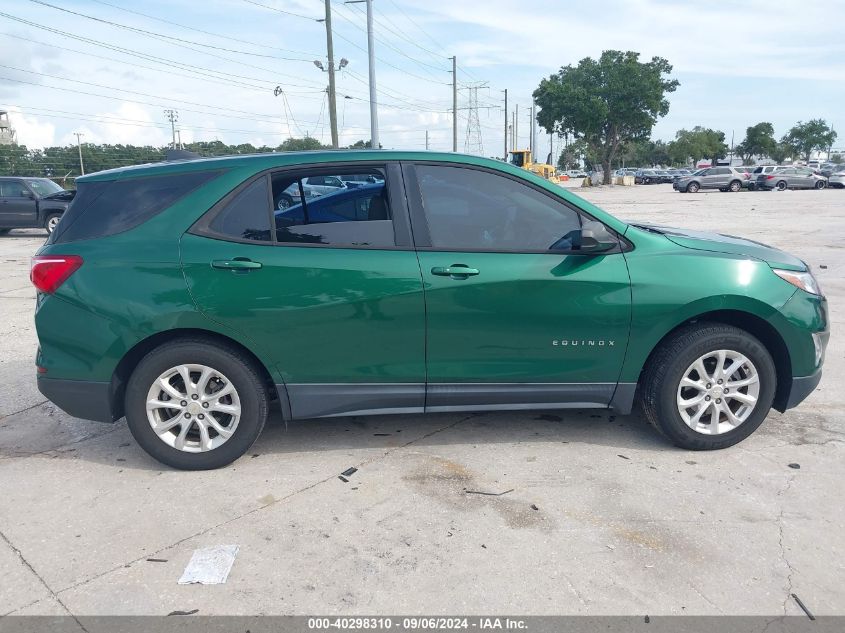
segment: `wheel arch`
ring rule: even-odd
[[[789,351],[785,341],[776,328],[764,319],[752,313],[740,310],[728,309],[717,309],[701,313],[686,319],[665,333],[652,348],[640,372],[637,383],[639,388],[644,373],[656,352],[668,338],[680,329],[696,323],[717,323],[736,327],[754,336],[764,345],[772,357],[775,367],[777,382],[775,396],[773,404],[774,408],[781,412],[785,410],[792,383],[792,366]]]
[[[154,349],[166,343],[184,339],[204,339],[210,343],[225,347],[233,348],[246,355],[252,362],[261,375],[266,386],[268,396],[271,400],[278,396],[276,385],[268,368],[253,351],[234,339],[218,332],[199,328],[176,328],[156,333],[138,342],[126,352],[116,366],[112,376],[110,388],[110,404],[114,420],[124,416],[124,402],[126,386],[131,375],[143,357]]]

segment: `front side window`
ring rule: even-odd
[[[524,252],[549,250],[554,244],[557,251],[576,248],[582,222],[580,214],[562,202],[515,180],[487,172],[459,167],[420,165],[416,167],[424,211],[433,248],[448,250],[498,250]]]
[[[15,198],[26,197],[29,195],[29,191],[18,181],[0,181],[0,197],[7,198]]]

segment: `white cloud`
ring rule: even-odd
[[[53,145],[55,141],[56,129],[53,123],[40,121],[36,116],[25,114],[19,107],[9,108],[9,118],[13,128],[15,129],[17,137],[17,142],[30,148],[38,148]]]

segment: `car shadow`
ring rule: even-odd
[[[641,450],[664,452],[678,450],[656,433],[639,413],[621,417],[605,409],[466,413],[412,414],[376,416],[354,416],[285,422],[276,408],[258,439],[245,456],[234,463],[240,465],[257,456],[268,458],[337,451],[388,452],[407,446],[435,448],[444,446],[540,443],[547,445],[591,445],[609,447],[616,451]],[[19,428],[15,435],[0,432],[0,458],[35,456],[50,459],[74,459],[109,465],[119,470],[132,469],[155,471],[172,470],[147,455],[135,442],[124,419],[112,424],[83,421],[70,417],[48,403],[27,412],[26,419],[15,420],[10,426]]]

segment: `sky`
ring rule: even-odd
[[[386,148],[425,149],[427,130],[431,150],[451,150],[451,55],[457,56],[459,99],[458,150],[466,149],[470,88],[477,85],[482,154],[501,157],[504,141],[503,89],[509,89],[509,111],[519,104],[518,145],[528,147],[530,95],[541,79],[585,57],[597,58],[604,49],[634,50],[645,60],[657,55],[668,59],[681,86],[670,96],[670,111],[653,129],[653,138],[670,140],[678,129],[701,125],[718,129],[741,142],[747,127],[763,120],[773,123],[778,138],[798,121],[824,117],[841,134],[836,146],[845,147],[845,1],[775,0],[700,3],[681,0],[603,0],[599,2],[485,0],[374,0],[376,65],[381,143]],[[276,146],[289,136],[311,136],[330,143],[326,93],[327,77],[312,61],[327,59],[323,0],[5,0],[0,6],[0,110],[8,110],[20,144],[33,148],[77,142],[76,131],[84,142],[163,146],[172,139],[164,109],[177,110],[181,141],[208,140]],[[345,57],[349,64],[337,74],[337,109],[341,145],[369,138],[368,74],[365,5],[332,0],[335,62]],[[538,129],[537,156],[544,159],[549,147],[548,136]]]

